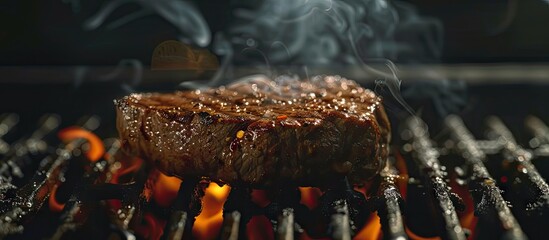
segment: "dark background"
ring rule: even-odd
[[[146,76],[141,83],[133,87],[135,92],[173,91],[181,81],[198,78],[199,74],[174,72],[167,78],[166,72],[148,71],[152,52],[157,45],[167,40],[176,39],[178,31],[158,15],[141,18],[114,30],[104,28],[88,31],[83,29],[83,23],[99,10],[100,6],[111,0],[96,1],[54,0],[0,0],[0,114],[10,112],[19,114],[21,121],[5,140],[11,142],[35,130],[37,121],[44,113],[55,113],[61,115],[63,127],[75,124],[84,116],[99,115],[102,120],[100,128],[95,132],[102,138],[117,136],[115,121],[116,115],[113,99],[121,98],[131,92],[120,86],[126,82],[124,75],[112,81],[100,81],[101,77],[112,71],[121,59],[136,59],[143,62]],[[444,27],[444,47],[440,62],[454,66],[460,63],[482,66],[486,63],[515,63],[530,66],[535,64],[544,70],[549,59],[549,0],[405,0],[417,7],[422,15],[439,19]],[[432,138],[436,140],[443,140],[442,119],[449,113],[459,114],[478,139],[483,139],[484,121],[489,114],[501,117],[521,144],[527,145],[532,136],[524,129],[524,118],[529,115],[534,115],[549,123],[549,81],[544,74],[534,82],[519,78],[505,81],[489,76],[481,81],[446,78],[438,76],[427,81],[403,77],[402,90],[406,102],[428,123]],[[260,4],[262,0],[194,0],[213,32],[222,31],[232,20],[232,9],[239,7],[252,8]],[[384,97],[384,102],[394,130],[392,143],[401,146],[399,131],[402,120],[411,115],[386,92],[380,90]],[[114,12],[107,21],[115,19],[140,9],[138,4],[126,4]],[[534,162],[545,178],[549,170],[546,159]],[[421,78],[431,73],[416,70]],[[378,90],[377,86],[372,82],[364,86]],[[536,228],[540,225],[531,223],[529,229]],[[445,103],[443,111],[435,106]],[[514,206],[513,211],[520,211],[521,206]],[[82,75],[82,81],[72,81]],[[349,72],[339,71],[344,76]],[[450,83],[459,83],[464,80],[464,85]]]
[[[153,49],[162,42],[176,38],[178,31],[158,15],[141,18],[114,30],[104,28],[88,31],[83,29],[83,23],[107,1],[81,1],[79,9],[63,0],[2,0],[0,4],[0,103],[0,113],[15,112],[28,122],[29,129],[33,128],[35,120],[44,113],[60,113],[66,124],[72,124],[83,115],[100,114],[105,121],[102,129],[107,129],[114,136],[114,108],[112,100],[130,93],[120,86],[120,81],[104,82],[97,81],[98,73],[93,73],[93,66],[107,66],[106,72],[112,71],[121,59],[140,59],[147,71]],[[416,6],[422,15],[440,19],[444,26],[444,45],[441,63],[470,63],[474,64],[511,62],[544,66],[542,62],[549,62],[549,3],[543,0],[406,0]],[[528,82],[518,77],[515,82],[503,84],[498,78],[484,79],[482,84],[468,81],[466,89],[458,89],[455,94],[465,101],[446,113],[460,113],[472,128],[480,132],[485,117],[492,114],[502,116],[518,132],[523,132],[523,118],[528,115],[535,115],[549,120],[549,93],[549,81]],[[415,87],[417,94],[405,96],[405,100],[435,128],[444,115],[434,109],[433,105],[438,101],[450,98],[447,93],[453,91],[442,81],[434,81],[425,86],[404,77],[402,88],[404,92]],[[253,8],[262,2],[255,0],[196,0],[195,3],[205,17],[213,32],[223,30],[232,18],[231,9],[239,7]],[[178,72],[163,86],[157,72],[134,88],[135,91],[173,91],[183,79],[197,78],[193,76],[179,79]],[[398,103],[391,103],[392,96],[386,96],[386,104],[394,125],[398,127],[398,120],[410,115]],[[107,21],[116,19],[140,8],[136,3],[125,5],[114,12]],[[70,79],[77,77],[77,65],[92,67],[87,78],[79,85]],[[53,69],[50,74],[34,73],[39,69]],[[58,66],[69,66],[56,72]],[[426,90],[431,88],[431,94],[425,94]],[[372,84],[366,86],[376,88]]]
[[[0,65],[116,65],[120,59],[132,58],[141,60],[145,65],[149,65],[152,50],[160,43],[166,40],[175,39],[177,35],[177,30],[157,15],[141,18],[114,30],[110,30],[103,27],[89,31],[82,29],[83,22],[99,9],[105,1],[74,1],[77,5],[71,4],[66,0],[33,0],[29,1],[11,0],[2,0],[0,6]],[[445,29],[444,47],[441,63],[525,62],[545,62],[549,60],[549,2],[540,0],[406,0],[416,6],[422,15],[441,19]],[[204,16],[213,32],[221,30],[231,21],[232,9],[239,7],[252,7],[262,2],[255,0],[198,0],[194,1]],[[134,3],[124,5],[109,16],[110,21],[140,8]]]

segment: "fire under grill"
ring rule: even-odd
[[[542,239],[549,222],[549,186],[537,169],[546,170],[549,153],[549,127],[537,117],[528,117],[524,124],[531,134],[530,142],[521,145],[502,120],[496,117],[486,118],[484,137],[474,136],[459,116],[450,116],[445,119],[443,130],[431,137],[425,124],[420,118],[412,117],[396,126],[402,141],[392,147],[388,165],[378,177],[363,186],[352,187],[344,177],[325,189],[295,186],[286,186],[275,189],[252,189],[245,185],[221,186],[203,179],[178,179],[164,175],[142,160],[124,155],[116,138],[102,138],[93,133],[102,127],[97,117],[85,117],[74,126],[62,127],[60,116],[52,114],[44,115],[33,129],[18,128],[19,117],[15,114],[2,114],[0,121],[0,238],[5,239],[89,239],[337,239]]]

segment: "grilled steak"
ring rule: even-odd
[[[257,186],[268,186],[290,182],[304,186],[322,186],[342,176],[348,176],[350,181],[356,184],[366,181],[374,176],[384,167],[390,135],[390,126],[379,97],[369,90],[362,88],[352,81],[338,77],[316,77],[310,80],[287,79],[274,81],[259,77],[247,79],[228,86],[204,90],[157,93],[134,94],[115,101],[117,109],[117,125],[124,147],[129,153],[141,156],[152,162],[162,172],[182,178],[189,176],[206,177],[213,181],[231,184],[242,183]]]

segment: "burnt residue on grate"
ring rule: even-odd
[[[10,144],[0,140],[0,157],[2,157],[2,161],[0,161],[0,181],[3,181],[2,188],[0,192],[5,193],[7,187],[21,187],[28,180],[24,177],[28,175],[33,175],[38,167],[38,162],[50,154],[54,154],[54,149],[50,148],[48,142],[52,140],[51,137],[59,126],[60,122],[60,116],[53,114],[46,114],[39,119],[37,128],[32,133],[21,137]],[[11,130],[16,125],[15,116],[7,113],[0,124],[0,139]]]
[[[494,116],[493,116],[486,119],[486,123],[488,127],[487,136],[489,139],[501,142],[505,158],[511,160],[519,174],[526,177],[525,178],[530,182],[532,191],[535,196],[535,199],[527,205],[527,211],[534,213],[538,213],[547,212],[549,208],[549,186],[545,180],[540,174],[532,162],[534,156],[532,152],[521,147],[517,142],[510,131],[505,125],[502,120]]]
[[[445,180],[447,175],[438,159],[439,153],[433,146],[430,139],[426,124],[420,118],[412,117],[406,121],[406,126],[410,133],[411,138],[409,140],[412,144],[414,159],[426,179],[426,183],[428,186],[432,195],[432,199],[437,207],[439,215],[442,219],[440,236],[446,239],[466,239],[465,231],[461,226],[456,212],[456,208],[454,204],[457,195],[451,192]],[[458,206],[462,204],[457,203]]]
[[[527,238],[511,211],[507,203],[502,196],[501,191],[496,184],[496,180],[492,178],[484,164],[486,160],[486,155],[478,146],[473,136],[465,126],[460,117],[452,115],[446,118],[445,121],[447,128],[450,130],[452,139],[456,141],[457,150],[461,152],[463,157],[466,161],[470,173],[469,182],[472,196],[475,201],[475,213],[477,216],[485,214],[491,210],[495,212],[498,220],[501,225],[501,230],[505,239],[527,239]]]
[[[223,219],[218,222],[220,230],[210,233],[213,238],[235,240],[249,237],[251,224],[257,216],[267,221],[269,233],[275,239],[302,239],[304,234],[314,238],[349,239],[366,236],[388,239],[426,238],[437,237],[444,239],[465,239],[469,230],[461,227],[458,211],[463,207],[459,198],[449,187],[448,166],[464,164],[460,177],[466,178],[474,204],[469,201],[467,206],[473,207],[480,223],[470,230],[473,238],[492,237],[516,239],[536,238],[544,229],[534,229],[528,225],[540,226],[536,221],[545,217],[546,184],[530,160],[542,152],[539,148],[533,153],[520,147],[502,123],[489,118],[489,140],[475,140],[459,117],[451,116],[445,122],[453,144],[445,144],[437,149],[430,137],[425,124],[420,118],[412,118],[405,122],[402,136],[407,142],[401,148],[411,156],[397,155],[388,159],[386,167],[373,181],[362,186],[352,186],[343,175],[316,192],[315,207],[305,206],[302,189],[291,182],[268,189],[255,189],[245,184],[232,184],[230,190],[224,193]],[[191,239],[196,236],[193,228],[207,202],[207,186],[216,185],[203,178],[187,178],[172,189],[174,195],[172,202],[161,206],[147,193],[160,177],[160,173],[141,160],[123,155],[117,138],[102,141],[107,152],[92,162],[85,156],[90,146],[83,138],[61,143],[53,136],[60,121],[56,115],[47,115],[30,134],[5,142],[3,136],[14,128],[17,118],[9,114],[0,116],[0,153],[4,159],[0,163],[0,180],[2,184],[0,199],[4,203],[0,208],[0,233],[2,238],[15,239],[31,238],[70,239],[81,237],[135,239],[149,238],[174,239]],[[518,194],[505,188],[532,190],[537,200],[522,208],[511,208],[509,202],[521,204],[522,199],[507,199]],[[549,128],[529,119],[526,126],[531,126],[539,147],[549,142],[545,140]],[[505,157],[501,166],[487,160],[487,155],[491,157],[501,152]],[[152,215],[157,222],[144,232],[141,228]],[[260,204],[252,196],[260,190],[267,200]],[[92,123],[82,123],[81,127],[90,130],[98,127],[92,117]],[[57,211],[51,210],[52,198],[61,200]],[[519,180],[506,184],[497,180],[503,176]],[[528,218],[526,212],[535,212],[539,218]],[[119,206],[112,205],[111,200],[119,200]],[[400,166],[396,159],[402,160],[407,166]],[[456,163],[445,160],[460,159]],[[397,169],[406,172],[398,175]],[[431,228],[422,232],[421,227]],[[408,180],[405,186],[400,180]]]
[[[41,161],[38,169],[29,182],[17,189],[14,189],[14,194],[3,201],[3,207],[0,213],[0,223],[1,227],[0,236],[5,236],[22,232],[23,228],[22,224],[31,216],[37,213],[40,209],[45,201],[49,196],[52,188],[56,188],[61,181],[68,167],[70,159],[75,158],[73,152],[83,144],[84,140],[80,138],[66,144],[62,143],[56,149],[54,154],[48,156]],[[31,135],[31,137],[26,142],[39,140],[58,125],[55,119],[48,116],[41,127]],[[12,175],[8,175],[10,180],[14,177],[18,177],[23,178],[22,170],[18,169],[24,164],[19,165],[17,160],[22,158],[14,157],[16,158],[9,158],[4,162],[12,167]],[[98,119],[91,117],[82,124],[82,128],[90,130],[97,128],[97,123]],[[27,144],[28,148],[22,147],[20,149],[28,150],[32,148],[32,144]]]
[[[115,160],[113,156],[117,155],[117,154],[120,149],[120,142],[116,139],[109,139],[104,142],[109,146],[106,157],[101,159],[96,162],[90,164],[90,168],[84,174],[80,180],[75,182],[74,188],[72,190],[69,199],[64,205],[64,207],[61,213],[60,224],[57,228],[51,239],[61,239],[67,231],[71,231],[77,228],[81,224],[76,219],[81,211],[85,211],[82,208],[85,202],[89,201],[90,198],[94,198],[97,196],[90,196],[89,187],[93,185],[97,180],[101,174],[108,170]]]
[[[201,200],[204,195],[204,190],[206,186],[204,182],[201,183],[199,178],[188,178],[187,180],[182,182],[180,185],[177,196],[171,208],[172,212],[168,222],[165,227],[162,239],[170,240],[173,239],[183,239],[191,237],[191,230],[195,221],[195,217],[199,215],[202,207]]]
[[[392,161],[388,161],[387,166],[381,171],[379,178],[379,184],[375,184],[376,187],[370,190],[370,192],[375,192],[375,195],[368,200],[372,209],[376,211],[380,219],[384,239],[407,239],[408,237],[405,230],[403,213],[402,213],[401,208],[404,203],[404,201],[398,188],[396,185],[396,179],[400,177],[397,172],[392,163]]]

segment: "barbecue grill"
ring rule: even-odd
[[[140,159],[130,158],[121,152],[111,113],[103,111],[101,116],[75,117],[72,113],[46,114],[39,118],[32,116],[52,111],[4,113],[0,118],[2,161],[0,169],[2,178],[1,237],[8,239],[49,238],[70,239],[75,237],[137,239],[184,239],[193,238],[248,239],[484,239],[542,239],[549,209],[549,187],[544,179],[548,175],[546,164],[549,128],[543,111],[538,116],[528,115],[517,116],[502,108],[480,114],[476,108],[459,116],[452,115],[443,119],[436,115],[436,107],[425,107],[422,117],[402,117],[390,110],[394,132],[389,163],[382,173],[366,186],[352,188],[344,178],[323,189],[288,186],[278,189],[251,189],[245,186],[219,186],[201,179],[186,179],[182,181],[162,175]],[[474,83],[469,84],[470,101],[480,101],[475,107],[488,108],[495,101],[484,97],[486,88],[504,92],[517,87]],[[87,95],[71,96],[83,102],[97,94],[92,92]],[[403,86],[406,90],[421,82],[413,82]],[[112,109],[111,102],[104,102],[104,107]],[[412,103],[430,106],[421,101]]]
[[[475,5],[411,0],[307,0],[215,1],[174,0],[154,1],[57,1],[41,1],[31,8],[16,1],[6,4],[10,19],[0,34],[1,75],[0,84],[0,239],[337,239],[450,240],[475,239],[545,239],[549,222],[549,126],[547,64],[527,61],[547,61],[546,33],[534,27],[547,20],[546,0],[513,0]],[[287,185],[261,189],[242,184],[219,185],[206,179],[189,177],[182,179],[166,176],[141,158],[127,155],[122,149],[116,128],[114,100],[133,92],[164,92],[183,89],[215,86],[260,73],[274,79],[282,75],[292,78],[310,78],[316,75],[340,75],[373,90],[383,97],[393,130],[389,156],[385,168],[369,182],[355,187],[343,176],[321,188]],[[441,22],[425,14],[442,18]]]

